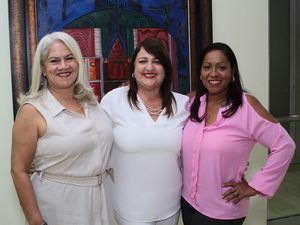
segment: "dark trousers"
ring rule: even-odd
[[[181,198],[181,205],[182,217],[184,225],[242,225],[245,219],[245,217],[236,219],[224,220],[214,219],[206,216],[202,214],[191,206],[184,198]]]

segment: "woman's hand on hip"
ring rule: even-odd
[[[245,179],[244,176],[240,182],[227,182],[222,184],[222,187],[231,187],[224,193],[223,194],[223,199],[227,201],[228,202],[232,202],[235,204],[242,200],[244,198],[248,198],[255,195],[259,193],[259,192],[255,190],[255,189],[248,185],[248,183]]]

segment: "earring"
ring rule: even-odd
[[[135,78],[135,74],[133,72],[131,76],[133,77],[131,78]]]
[[[41,81],[41,86],[46,87],[47,87],[47,79],[46,75],[42,74]]]
[[[235,78],[236,77],[232,76],[232,82],[235,82]]]

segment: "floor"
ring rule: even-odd
[[[267,225],[300,225],[300,216],[290,216],[292,217],[288,217],[280,219],[272,220],[267,222]]]
[[[268,201],[268,212],[267,216],[268,220],[268,225],[300,225],[300,164],[294,164],[290,166],[290,167],[278,191],[274,197]]]

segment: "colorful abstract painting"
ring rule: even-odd
[[[55,31],[65,31],[74,37],[80,45],[84,58],[86,72],[91,85],[99,99],[110,90],[123,84],[128,78],[128,69],[133,51],[138,43],[148,37],[155,37],[165,43],[168,48],[174,69],[173,78],[173,90],[184,94],[188,93],[195,88],[195,81],[198,74],[199,64],[198,60],[201,50],[212,41],[212,0],[9,0],[10,50],[11,48],[13,103],[15,116],[19,107],[17,100],[20,94],[28,91],[30,83],[33,58],[38,41],[46,34]]]
[[[158,38],[168,46],[170,56],[174,67],[173,82],[173,90],[183,93],[189,92],[189,56],[188,15],[188,4],[187,0],[166,0],[162,1],[154,0],[142,0],[140,1],[120,0],[36,0],[37,24],[37,28],[38,40],[46,34],[50,32],[63,30],[71,35],[76,39],[80,46],[85,60],[86,70],[89,75],[90,82],[95,91],[96,95],[100,98],[110,90],[121,85],[128,79],[128,71],[132,53],[137,43],[148,37]]]

